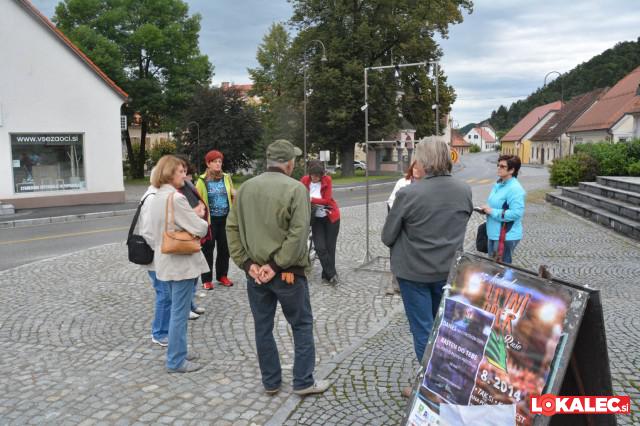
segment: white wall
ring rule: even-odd
[[[636,122],[637,120],[631,115],[625,115],[612,127],[613,139],[614,142],[618,142],[621,138],[627,141],[629,141],[633,139],[635,135]]]
[[[2,0],[0,5],[0,102],[3,115],[0,128],[0,199],[41,196],[68,195],[76,193],[124,191],[123,180],[120,129],[120,107],[124,101],[113,90],[50,31],[13,0]],[[10,133],[16,132],[35,133],[75,132],[84,133],[84,166],[87,190],[14,194],[11,158]]]
[[[606,130],[599,130],[595,131],[572,132],[568,135],[573,139],[573,146],[583,143],[594,143],[607,140],[610,136]]]

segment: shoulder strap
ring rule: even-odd
[[[151,193],[149,194],[148,194],[142,199],[138,205],[137,209],[131,224],[128,235],[128,240],[132,236],[138,221],[140,213],[141,213],[141,209],[146,199],[151,195],[155,195],[155,193]]]
[[[168,223],[170,220],[172,227],[172,229],[175,230],[174,214],[173,201],[175,192],[171,192],[167,198],[166,210],[165,219],[165,232],[168,231]]]

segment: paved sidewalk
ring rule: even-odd
[[[201,372],[185,375],[167,375],[164,370],[164,350],[150,343],[149,328],[152,312],[153,292],[144,271],[127,262],[123,244],[114,244],[1,272],[0,277],[0,383],[0,424],[245,424],[353,424],[395,424],[401,419],[406,403],[399,395],[400,389],[408,384],[416,366],[409,332],[399,297],[383,295],[389,275],[375,272],[354,272],[364,254],[364,206],[343,208],[337,260],[342,283],[335,288],[321,285],[318,267],[310,279],[319,378],[325,375],[335,383],[326,394],[304,398],[291,395],[292,340],[290,330],[279,310],[275,330],[284,368],[284,389],[273,398],[262,394],[253,340],[253,322],[248,306],[244,279],[238,268],[232,268],[231,277],[237,284],[231,288],[217,288],[199,301],[208,311],[202,318],[190,322],[189,341],[207,364]],[[525,238],[516,251],[514,262],[532,270],[544,262],[556,276],[601,289],[615,393],[630,395],[633,401],[633,415],[618,417],[619,424],[640,424],[640,318],[636,313],[640,298],[640,244],[544,203],[534,189],[545,185],[523,179],[532,196],[527,206]],[[371,206],[371,239],[373,255],[388,256],[388,252],[378,240],[385,213],[383,202]],[[468,229],[466,247],[471,250],[479,215],[474,215]],[[477,194],[477,204],[487,195]]]

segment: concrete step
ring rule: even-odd
[[[580,182],[579,187],[581,190],[589,192],[593,194],[628,203],[633,205],[640,206],[640,193],[625,190],[599,184],[592,182]]]
[[[598,184],[628,191],[634,192],[640,194],[640,177],[628,177],[622,176],[618,177],[614,176],[598,176],[596,180]]]
[[[594,222],[605,226],[612,229],[621,234],[634,239],[640,240],[640,222],[618,215],[604,209],[596,207],[587,203],[568,197],[559,193],[546,193],[546,199],[547,201],[588,219]]]
[[[561,187],[562,195],[566,196],[608,211],[617,215],[629,218],[635,221],[640,221],[640,207],[626,202],[620,201],[603,196],[597,195],[587,191],[581,190],[575,187]]]

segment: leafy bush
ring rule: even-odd
[[[556,159],[551,167],[550,176],[550,183],[554,186],[577,186],[580,181],[594,181],[598,173],[598,162],[592,157],[585,153],[581,152],[562,159]]]
[[[481,152],[481,150],[480,146],[474,144],[470,146],[469,152],[472,153],[476,153]]]
[[[640,176],[640,161],[636,161],[627,165],[627,172],[629,176]]]
[[[171,155],[176,153],[176,146],[175,142],[163,139],[158,143],[157,143],[151,148],[150,153],[150,158],[154,166],[162,156],[167,155]]]
[[[626,168],[628,161],[628,150],[629,144],[625,143],[619,143],[615,144],[603,142],[592,144],[581,144],[576,147],[576,153],[583,153],[588,155],[597,161],[599,165],[599,174],[606,176],[618,176],[627,174]]]

